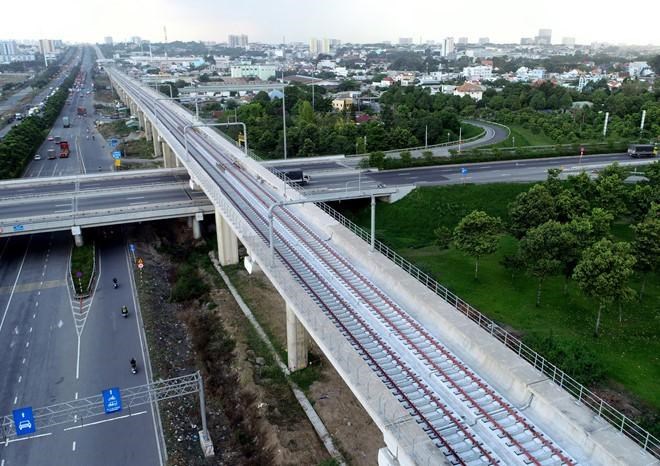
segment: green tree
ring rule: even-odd
[[[411,152],[409,151],[401,151],[400,156],[401,162],[404,167],[407,167],[411,165],[412,157]]]
[[[602,239],[585,250],[580,261],[576,266],[573,276],[581,290],[588,296],[599,302],[595,327],[595,336],[599,336],[599,331],[602,313],[608,306],[617,301],[621,302],[631,298],[634,292],[628,285],[628,281],[633,272],[633,267],[636,261],[630,253],[630,244],[622,242],[615,243],[607,239]]]
[[[540,306],[542,284],[547,276],[558,273],[562,267],[562,257],[565,251],[571,247],[574,241],[573,237],[563,225],[556,221],[548,221],[540,226],[530,229],[519,243],[519,253],[527,271],[538,280],[536,298],[536,307]]]
[[[451,242],[452,237],[452,233],[450,229],[444,226],[440,226],[433,231],[435,238],[436,245],[440,247],[440,249],[448,249]]]
[[[370,153],[369,158],[369,166],[372,167],[382,169],[384,168],[385,160],[385,153],[381,151],[378,151]]]
[[[632,245],[633,249],[634,255],[637,260],[635,268],[643,275],[642,286],[640,292],[640,300],[643,296],[646,283],[649,274],[658,270],[658,265],[660,262],[660,219],[656,216],[648,216],[644,221],[632,227],[635,234],[635,239]]]
[[[499,218],[490,216],[485,212],[475,210],[463,218],[456,227],[454,231],[453,237],[456,248],[475,258],[475,281],[478,277],[478,270],[479,260],[482,256],[494,253],[497,249],[500,231],[501,231],[501,222]]]
[[[512,234],[519,239],[523,237],[528,230],[555,218],[556,214],[555,209],[555,202],[550,192],[546,186],[542,184],[536,184],[527,191],[518,195],[513,203],[509,204],[509,228]]]

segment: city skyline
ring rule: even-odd
[[[600,42],[634,45],[660,45],[660,29],[653,27],[653,18],[660,16],[660,3],[643,0],[644,8],[619,10],[614,14],[608,10],[566,0],[558,0],[550,6],[538,4],[532,11],[519,0],[503,0],[495,10],[486,0],[473,0],[468,11],[462,5],[441,5],[422,0],[410,0],[404,9],[393,2],[378,2],[370,0],[356,4],[343,0],[311,8],[300,0],[284,0],[277,5],[267,4],[251,0],[226,8],[225,2],[213,2],[209,0],[146,0],[140,3],[118,0],[110,4],[97,0],[90,0],[82,4],[68,0],[56,3],[36,0],[28,3],[13,2],[3,7],[7,17],[22,18],[27,20],[8,21],[4,24],[0,39],[27,39],[54,38],[72,42],[102,42],[105,36],[111,36],[117,41],[136,36],[155,42],[163,41],[166,26],[168,42],[194,40],[226,42],[228,35],[247,34],[252,42],[281,43],[284,37],[287,42],[308,42],[311,37],[334,37],[344,42],[361,43],[389,41],[396,44],[399,37],[411,37],[414,43],[432,40],[439,43],[446,37],[467,37],[475,44],[479,37],[489,37],[494,43],[519,43],[522,37],[534,37],[540,29],[552,29],[552,44],[561,43],[562,37],[574,37],[577,44]],[[63,15],[71,27],[62,28],[62,22],[51,19]]]

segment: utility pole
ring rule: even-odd
[[[425,128],[425,149],[429,148],[428,147],[428,125],[426,125]]]
[[[283,130],[284,148],[283,153],[285,161],[287,158],[287,143],[286,122],[285,99],[284,73],[284,69],[282,69],[282,85],[283,83],[282,92],[282,104]]]
[[[640,128],[640,137],[642,136],[644,128],[646,114],[646,110],[643,110],[642,112],[642,116]]]
[[[605,117],[605,119],[603,129],[603,137],[606,137],[607,128],[609,116],[609,112],[606,112]]]

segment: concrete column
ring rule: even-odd
[[[308,348],[306,331],[296,316],[294,312],[287,303],[286,308],[287,336],[287,346],[288,364],[289,370],[293,372],[300,369],[307,367],[308,363]]]
[[[173,158],[174,157],[172,152],[169,146],[163,141],[162,142],[163,156],[164,164],[164,168],[173,168],[175,164]]]
[[[156,157],[162,157],[163,154],[162,149],[161,141],[158,135],[158,132],[153,127],[153,139],[154,153]]]
[[[215,212],[216,224],[216,228],[218,248],[218,255],[219,261],[222,266],[237,264],[238,262],[238,239],[228,223],[224,219],[221,213],[217,208]]]
[[[148,143],[152,141],[152,127],[151,122],[147,119],[145,119],[145,137]]]
[[[144,113],[141,111],[139,109],[137,113],[138,117],[138,122],[140,130],[145,128],[145,120]]]
[[[84,245],[83,238],[81,228],[78,226],[72,226],[71,229],[72,234],[74,237],[74,242],[76,247],[80,247]]]
[[[193,238],[196,240],[201,238],[202,237],[201,232],[201,226],[200,221],[195,218],[191,217],[192,221]]]

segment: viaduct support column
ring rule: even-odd
[[[84,245],[81,229],[79,226],[74,226],[70,229],[74,237],[74,242],[76,247],[80,247]]]
[[[164,163],[164,168],[172,168],[176,166],[176,157],[173,152],[171,148],[163,141],[162,143]]]
[[[145,137],[148,143],[152,141],[152,126],[151,122],[147,119],[145,117],[145,128],[144,126],[145,133]]]
[[[153,139],[154,155],[157,157],[162,157],[163,155],[161,141],[157,131],[156,131],[155,127],[152,127],[153,131],[152,135]]]
[[[201,229],[201,223],[203,220],[203,213],[199,212],[192,217],[189,217],[189,223],[192,228],[193,232],[193,238],[196,240],[202,238]]]
[[[238,262],[238,238],[232,230],[230,225],[225,221],[220,211],[217,208],[215,214],[216,222],[216,226],[218,249],[218,255],[219,261],[222,266],[237,264]]]
[[[144,113],[141,111],[139,109],[137,113],[138,117],[138,122],[140,130],[145,128],[145,120]]]
[[[289,370],[293,372],[308,366],[308,348],[306,331],[296,316],[294,312],[287,303],[286,308],[287,336],[287,344],[288,366]]]

